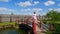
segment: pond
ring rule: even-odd
[[[22,29],[18,29],[10,28],[11,29],[7,29],[0,31],[0,34],[27,34],[27,31]]]

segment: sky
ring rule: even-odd
[[[32,15],[34,11],[35,13],[36,11],[37,15],[44,15],[51,10],[60,11],[60,0],[0,0],[0,14],[9,14],[13,13],[13,14],[26,15]]]

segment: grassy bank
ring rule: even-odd
[[[0,25],[9,25],[9,24],[13,25],[17,22],[0,22]]]
[[[19,28],[17,24],[16,26],[16,22],[1,22],[0,24],[0,28],[4,29],[5,27],[5,29],[8,28],[14,28],[18,29]]]

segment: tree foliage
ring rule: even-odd
[[[50,11],[45,15],[49,18],[52,18],[49,20],[56,21],[60,21],[60,12],[52,10]]]
[[[60,22],[58,23],[57,22],[60,21],[60,12],[57,11],[54,11],[54,10],[49,11],[46,15],[48,18],[51,18],[50,20],[52,21],[49,23],[53,25],[53,29],[52,32],[49,31],[49,32],[47,32],[47,34],[59,34],[60,33],[60,24],[59,24]],[[49,19],[48,19],[49,20]],[[53,23],[53,24],[52,24]]]

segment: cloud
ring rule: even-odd
[[[34,1],[34,5],[36,5],[40,3],[39,1]]]
[[[50,1],[45,2],[44,4],[45,6],[49,6],[55,4],[55,2],[50,0]]]
[[[56,11],[60,12],[60,8],[55,8],[57,9],[53,9]]]
[[[44,9],[40,8],[34,8],[31,10],[36,11],[42,11]]]
[[[27,0],[31,2],[34,0]]]
[[[41,14],[38,12],[42,12],[44,10],[41,8],[27,8],[25,9],[21,9],[20,12],[31,15],[34,14],[31,12],[37,12],[37,15]]]
[[[0,0],[0,2],[8,2],[10,0]]]
[[[31,3],[30,1],[26,1],[24,2],[20,2],[16,4],[19,6],[25,7],[29,6],[33,6],[38,4],[39,2],[38,1],[34,1],[34,3]]]
[[[47,14],[47,12],[46,12],[45,12],[40,15],[42,16]]]
[[[25,7],[27,6],[31,6],[32,4],[28,1],[24,2],[21,2],[17,3],[17,5]]]
[[[57,5],[60,6],[60,3]]]
[[[28,8],[27,9],[23,9],[19,10],[23,12],[24,10],[25,12],[32,11],[32,9]]]
[[[52,8],[47,9],[50,11],[54,9]]]
[[[10,9],[6,8],[0,7],[0,11],[9,11],[14,12],[15,10]]]
[[[31,8],[33,9],[28,8],[26,9],[22,9],[19,11],[33,11],[34,13],[34,11],[38,12],[44,10],[41,8]]]
[[[8,9],[4,8],[0,8],[0,11],[4,10],[3,11]]]
[[[52,8],[47,9],[50,10],[48,11],[52,10],[60,12],[60,8],[53,8],[55,9]]]

